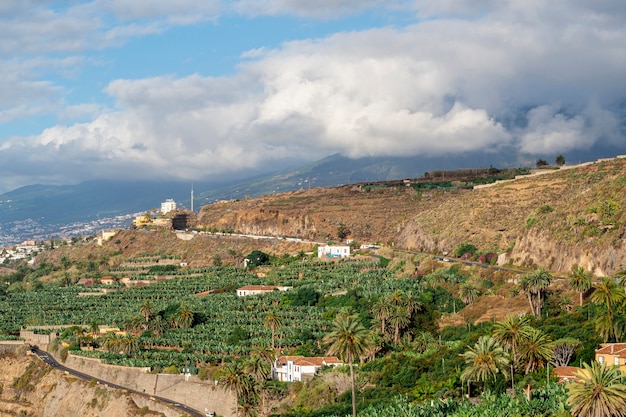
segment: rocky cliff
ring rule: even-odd
[[[403,184],[390,186],[365,184],[330,188],[319,188],[238,201],[217,203],[203,207],[199,216],[199,226],[252,234],[289,236],[321,241],[339,241],[345,235],[363,243],[393,244],[397,247],[433,253],[450,252],[461,243],[472,243],[481,250],[506,254],[499,259],[521,266],[541,266],[566,273],[579,264],[598,275],[611,275],[626,265],[624,237],[626,221],[626,158],[617,158],[576,166],[540,171],[533,175],[474,190],[440,190],[418,191]]]
[[[115,390],[75,378],[50,368],[33,355],[27,354],[28,350],[24,347],[0,355],[0,416],[57,417],[79,416],[84,417],[109,417],[113,416],[126,417],[142,416],[155,417],[175,417],[181,415],[179,411],[142,397],[132,395],[125,391]]]
[[[626,248],[624,239],[626,230],[626,159],[620,158],[545,173],[539,176],[532,176],[457,195],[434,208],[417,213],[394,239],[398,246],[421,251],[434,252],[452,251],[461,242],[472,243],[482,250],[506,253],[505,260],[516,265],[529,266],[542,266],[554,271],[569,273],[573,266],[582,266],[599,276],[611,275],[626,266]]]

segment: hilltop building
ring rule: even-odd
[[[167,214],[168,212],[176,210],[177,208],[176,202],[172,199],[166,199],[166,201],[161,203],[161,207],[160,212],[163,214]]]

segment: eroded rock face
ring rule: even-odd
[[[567,273],[575,267],[581,266],[597,276],[611,276],[626,266],[626,246],[624,240],[620,239],[610,245],[604,244],[596,240],[571,243],[557,239],[546,231],[530,230],[517,240],[510,256],[511,261],[517,265],[531,266],[535,265],[544,267],[551,270]]]
[[[152,402],[147,404],[144,400],[139,400],[141,405],[148,407],[142,411],[129,393],[94,384],[66,375],[59,371],[50,368],[34,356],[27,355],[25,347],[12,353],[5,353],[0,356],[0,385],[2,389],[0,395],[0,416],[18,416],[65,417],[69,416],[96,417],[122,416],[126,417],[143,416],[180,416],[179,412]]]
[[[416,213],[395,238],[396,246],[432,253],[450,252],[461,243],[472,243],[482,251],[493,251],[502,254],[497,262],[531,267],[536,266],[567,274],[575,267],[581,266],[597,276],[610,276],[626,267],[626,195],[623,191],[626,184],[626,159],[622,158],[551,173],[536,177],[524,178],[468,193],[461,193],[433,208]]]

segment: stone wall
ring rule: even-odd
[[[234,417],[235,400],[234,396],[213,381],[202,381],[193,375],[187,378],[183,375],[161,374],[148,373],[149,368],[134,368],[103,364],[99,359],[87,358],[70,353],[64,365],[67,367],[115,384],[127,387],[142,393],[163,397],[184,404],[201,411],[208,410],[227,417]]]

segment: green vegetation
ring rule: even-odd
[[[491,270],[437,262],[430,257],[394,258],[385,263],[356,261],[322,262],[295,257],[297,262],[259,264],[255,273],[234,267],[186,269],[160,262],[157,269],[129,260],[128,265],[136,265],[139,277],[157,273],[166,279],[141,287],[106,286],[117,290],[105,294],[97,283],[90,287],[44,283],[23,269],[10,278],[23,287],[21,291],[9,291],[0,297],[0,331],[3,337],[16,337],[22,324],[68,326],[58,331],[58,340],[70,344],[59,353],[63,359],[70,353],[97,358],[112,364],[151,367],[154,371],[177,373],[184,367],[195,367],[203,377],[215,377],[237,395],[239,415],[254,414],[267,398],[285,398],[288,388],[269,380],[268,368],[276,352],[294,355],[339,355],[348,367],[326,370],[308,384],[293,385],[295,402],[273,412],[283,415],[344,416],[359,410],[359,415],[401,415],[412,416],[467,415],[470,406],[464,397],[483,395],[475,415],[495,415],[493,410],[510,410],[511,415],[529,415],[565,415],[569,410],[566,388],[554,386],[547,376],[548,362],[564,365],[590,362],[601,339],[623,340],[623,281],[604,280],[592,287],[589,273],[576,267],[569,282],[572,295],[591,293],[591,304],[563,308],[563,294],[554,291],[552,274],[542,268],[524,275],[517,286]],[[532,315],[514,315],[475,324],[468,314],[466,323],[439,328],[440,320],[466,308],[480,306],[483,298],[493,294],[524,295]],[[274,291],[254,296],[238,297],[234,289],[246,285],[276,285],[293,286],[288,292]],[[126,334],[93,334],[99,323],[120,327]],[[481,253],[474,245],[462,244],[456,249],[465,253]],[[508,386],[519,392],[514,399],[503,394]],[[50,263],[35,270],[56,271]],[[145,253],[142,261],[162,259]],[[35,328],[36,333],[46,334],[51,331]]]

